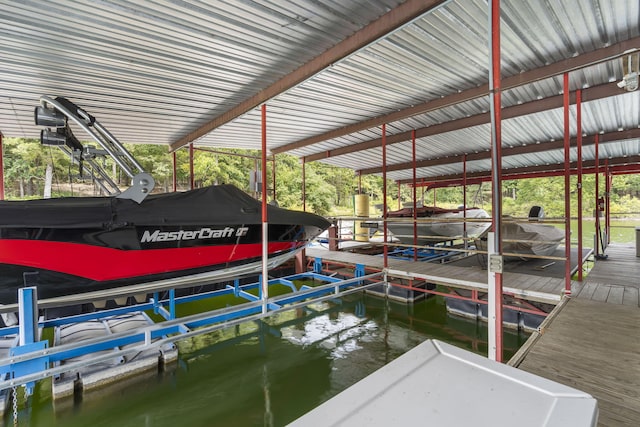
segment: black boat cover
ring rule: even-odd
[[[0,201],[0,228],[116,228],[129,225],[182,226],[248,224],[260,223],[262,219],[260,202],[232,185],[219,185],[183,192],[156,194],[150,195],[140,204],[128,199],[109,197],[73,197],[19,201]],[[268,205],[268,224],[291,224],[312,225],[324,230],[329,224],[327,220],[317,215],[284,209]]]

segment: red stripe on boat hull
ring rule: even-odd
[[[247,259],[260,257],[262,253],[262,243],[232,245],[191,247],[185,248],[134,250],[123,250],[80,244],[61,242],[26,240],[0,240],[0,263],[18,265],[47,270],[83,277],[97,281],[106,281],[178,271],[234,263]],[[303,246],[306,242],[275,242],[268,245],[269,254],[291,251]]]

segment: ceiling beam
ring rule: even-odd
[[[502,148],[502,157],[526,154],[563,149],[565,141],[561,140],[547,142],[539,143],[532,141],[525,145]],[[640,138],[640,127],[631,129],[600,134],[600,143],[612,142],[629,139]],[[438,158],[421,160],[416,162],[416,168],[433,167],[431,166],[462,163],[464,160],[464,155],[457,155],[444,158]],[[486,160],[491,158],[490,150],[481,152],[467,154],[466,161]],[[414,166],[412,162],[405,162],[386,166],[387,172],[397,171],[410,169]],[[380,173],[382,168],[376,167],[356,171],[357,174],[364,175]],[[589,146],[594,144],[594,136],[583,138],[583,147]],[[574,145],[577,143],[576,138],[572,138],[570,143]]]
[[[483,113],[477,115],[430,126],[424,128],[416,129],[416,138],[423,138],[461,129],[490,123],[490,113]],[[508,119],[562,107],[563,103],[562,95],[554,96],[509,107],[502,108],[502,119]],[[325,158],[334,157],[359,151],[381,147],[381,137],[371,140],[310,155],[305,157],[305,162],[317,161]],[[583,102],[591,101],[621,94],[623,91],[614,83],[605,84],[582,90]],[[386,136],[386,144],[390,145],[410,140],[413,131],[408,131]],[[372,168],[370,173],[376,173],[382,168]],[[571,93],[571,102],[575,101],[575,93]],[[387,170],[392,170],[393,165],[388,165]],[[397,171],[405,168],[400,167]]]
[[[564,162],[552,165],[542,165],[508,169],[503,169],[503,179],[509,180],[548,176],[559,176],[564,174]],[[640,155],[608,159],[609,168],[612,172],[623,173],[635,173],[640,170]],[[463,179],[463,174],[453,174],[434,178],[425,178],[420,180],[427,184],[436,184],[436,186],[457,186],[462,185]],[[466,179],[468,184],[474,184],[487,181],[491,179],[490,171],[480,171],[482,172],[468,173]],[[583,161],[583,174],[590,174],[595,172],[595,160]],[[577,172],[577,162],[570,163],[570,174],[575,175]],[[413,180],[408,179],[396,181],[400,184],[412,184]],[[606,171],[600,158],[599,170],[602,174]]]
[[[317,135],[272,149],[272,152],[277,154],[311,145],[331,139],[396,121],[409,117],[434,111],[445,107],[464,102],[488,95],[488,83],[480,86],[433,100],[385,115],[377,117]],[[640,49],[640,36],[600,49],[542,67],[504,78],[501,83],[503,91],[579,69],[621,57],[629,53]]]
[[[207,134],[222,125],[229,122],[274,97],[288,90],[310,78],[331,65],[384,37],[391,32],[419,18],[446,1],[444,0],[408,0],[355,33],[259,92],[179,139],[170,145],[171,152]]]

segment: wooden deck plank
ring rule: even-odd
[[[625,288],[623,286],[619,286],[611,285],[609,293],[606,302],[616,304],[622,304],[623,301],[624,291]]]
[[[604,283],[636,287],[640,287],[638,279],[640,276],[640,258],[635,256],[635,248],[633,245],[626,244],[622,245],[611,245],[607,248],[606,253],[608,257],[606,260],[596,260],[594,267],[587,275],[586,280],[588,282]]]
[[[623,301],[623,305],[627,305],[631,306],[640,307],[640,292],[638,288],[630,287],[625,285],[624,292]]]
[[[583,285],[583,286],[581,291],[578,296],[578,298],[587,299],[591,299],[595,291],[601,284],[596,283],[592,282],[588,282]]]
[[[600,284],[595,290],[593,294],[591,299],[595,301],[606,302],[610,289],[610,285],[608,284]]]
[[[640,352],[640,334],[629,332],[635,331],[640,321],[640,308],[576,298],[570,300],[558,315],[544,331],[518,368],[585,391],[598,399],[600,414],[600,426],[635,425],[640,418],[640,369],[636,369]]]

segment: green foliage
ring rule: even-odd
[[[78,175],[79,167],[56,148],[40,146],[39,141],[14,138],[3,138],[5,190],[7,199],[42,197],[46,164],[54,165],[54,183],[87,181]],[[305,164],[306,198],[304,203],[308,211],[324,215],[353,215],[353,195],[361,188],[362,193],[369,195],[371,206],[382,205],[382,179],[378,176],[363,176],[359,178],[350,170],[316,162]],[[196,187],[226,183],[234,185],[250,193],[249,182],[250,172],[260,168],[260,152],[255,150],[221,149],[195,149],[193,167]],[[521,217],[526,216],[533,205],[542,205],[548,217],[564,217],[564,177],[504,181],[502,187],[503,214]],[[303,210],[302,165],[299,159],[289,155],[276,155],[276,197],[280,207]],[[156,191],[171,191],[173,178],[173,156],[165,146],[132,144],[126,147],[156,181]],[[611,209],[613,213],[629,216],[640,213],[640,175],[617,175],[613,180],[611,195]],[[417,202],[429,206],[435,204],[442,207],[453,208],[463,204],[463,188],[451,187],[427,191],[419,186],[416,190]],[[490,184],[467,186],[467,205],[491,210]],[[189,150],[185,148],[175,152],[178,191],[190,188]],[[595,207],[595,179],[593,175],[585,175],[582,180],[583,216],[592,217]],[[387,205],[391,211],[398,208],[398,187],[396,183],[387,181]],[[571,216],[577,216],[577,177],[571,178],[570,204]],[[414,191],[410,186],[402,185],[399,196],[401,205],[411,205]],[[269,200],[273,197],[273,162],[270,156],[267,169]],[[124,185],[128,185],[128,177],[118,173],[114,178]],[[106,171],[111,172],[115,169],[112,160],[106,159],[104,163]],[[605,181],[601,177],[599,195],[604,195]],[[53,197],[65,194],[54,186]],[[379,215],[380,211],[372,210],[370,215]]]

